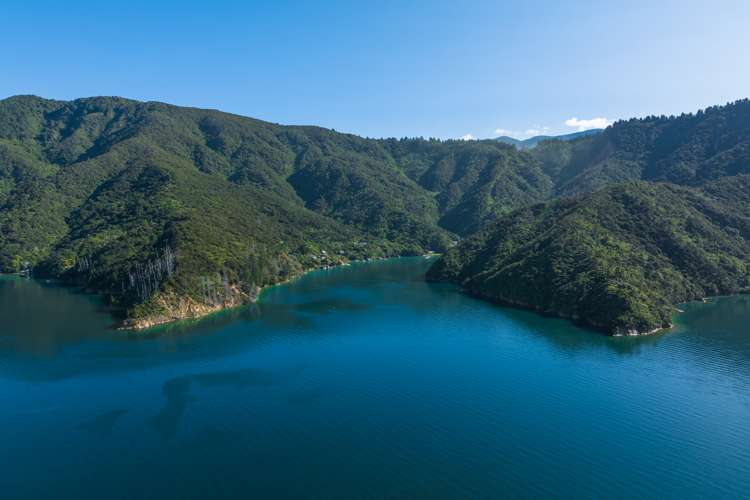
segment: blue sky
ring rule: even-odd
[[[521,137],[536,133],[565,133],[620,118],[687,111],[750,96],[749,31],[750,1],[529,1],[521,2],[395,1],[367,2],[325,1],[192,2],[186,1],[116,2],[8,2],[0,12],[0,51],[3,63],[0,97],[26,93],[61,99],[98,95],[112,95],[218,109],[286,124],[314,124],[367,136],[490,137],[503,133]]]

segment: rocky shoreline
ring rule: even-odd
[[[672,323],[666,324],[647,331],[640,331],[635,328],[618,329],[613,331],[602,325],[598,325],[581,318],[563,314],[559,312],[550,310],[544,310],[532,305],[490,296],[474,290],[464,289],[462,291],[470,296],[502,306],[533,312],[542,316],[563,319],[569,321],[575,325],[601,332],[612,337],[626,337],[645,336],[657,334],[672,329],[675,325]]]
[[[391,257],[376,257],[360,260],[343,261],[321,265],[306,269],[297,274],[277,283],[256,288],[251,294],[244,293],[237,287],[233,287],[234,292],[230,299],[220,304],[203,304],[189,297],[163,296],[156,300],[169,313],[152,315],[139,318],[129,318],[124,320],[118,329],[123,330],[141,331],[161,325],[183,320],[195,320],[224,310],[257,302],[264,290],[291,282],[311,272],[349,266],[354,263],[380,261],[392,258],[398,258],[403,256],[395,256]],[[422,254],[422,258],[438,255],[434,253]]]
[[[644,336],[656,334],[665,331],[672,329],[675,325],[672,323],[670,323],[666,326],[658,327],[653,329],[649,331],[645,331],[641,332],[634,328],[623,331],[622,332],[618,331],[612,334],[613,337],[623,337]]]
[[[157,302],[161,302],[165,310],[170,311],[166,314],[160,314],[138,318],[126,319],[118,329],[123,330],[145,330],[157,326],[182,320],[198,319],[219,311],[248,304],[257,301],[258,292],[252,296],[246,294],[236,295],[220,304],[209,305],[198,302],[189,297],[161,297]]]

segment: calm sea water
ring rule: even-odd
[[[312,273],[295,282],[268,290],[258,305],[216,315],[194,324],[166,327],[146,335],[113,331],[110,317],[94,298],[25,279],[0,278],[0,497],[79,499],[308,497],[319,498],[492,498],[504,497],[649,498],[736,498],[750,495],[750,295],[687,306],[674,332],[646,338],[609,338],[556,320],[498,307],[463,296],[453,286],[425,284],[421,277],[429,262],[416,257]]]

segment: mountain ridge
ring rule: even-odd
[[[596,135],[602,133],[605,129],[590,129],[588,130],[552,136],[553,135],[538,135],[525,139],[518,139],[508,136],[501,136],[494,139],[495,140],[518,147],[520,149],[532,149],[542,142],[547,141],[570,141],[585,137]]]

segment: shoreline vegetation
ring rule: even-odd
[[[216,313],[258,302],[264,292],[275,287],[290,283],[308,274],[318,271],[336,269],[356,264],[376,262],[411,257],[434,258],[440,257],[442,253],[432,252],[417,256],[376,257],[369,259],[358,259],[345,262],[339,264],[316,267],[306,270],[299,274],[277,283],[261,287],[255,297],[249,301],[235,304],[220,305],[210,309],[206,309],[197,314],[182,316],[155,322],[143,323],[149,326],[125,325],[120,326],[117,330],[132,331],[139,333],[154,327],[180,321],[186,321],[199,320]],[[571,317],[564,316],[551,312],[540,311],[532,307],[487,299],[462,289],[462,292],[477,299],[491,302],[501,307],[505,307],[528,311],[547,317],[562,319],[582,328],[607,334],[607,330],[578,321]],[[734,297],[740,295],[750,295],[750,289],[743,289],[734,294],[710,296],[674,305],[674,317],[685,312],[679,305],[690,303],[701,303],[706,304],[717,299]],[[612,337],[632,337],[653,335],[674,329],[675,321],[670,321],[668,325],[659,327],[643,332],[635,331],[611,334]],[[0,276],[9,274],[0,272]]]
[[[718,300],[742,296],[743,295],[750,295],[750,289],[741,289],[735,293],[725,294],[720,294],[698,298],[692,300],[680,302],[673,305],[673,313],[668,324],[645,331],[628,331],[611,334],[605,329],[582,321],[578,318],[562,315],[553,311],[544,311],[531,306],[520,304],[516,304],[486,297],[473,293],[461,287],[460,291],[468,296],[494,304],[501,307],[527,311],[546,317],[559,319],[567,321],[578,327],[597,332],[613,337],[636,337],[653,335],[666,332],[675,329],[676,323],[675,318],[686,312],[681,306],[689,304],[710,304]]]
[[[211,315],[259,302],[263,293],[272,288],[288,284],[309,274],[320,271],[337,269],[350,266],[354,264],[364,264],[404,258],[412,258],[417,257],[432,259],[440,257],[441,253],[431,252],[416,256],[411,255],[388,257],[377,257],[366,259],[355,259],[337,264],[314,267],[278,283],[267,285],[259,289],[258,293],[250,300],[241,303],[217,305],[213,307],[200,307],[184,315],[161,318],[142,318],[143,322],[128,325],[124,319],[116,329],[122,331],[128,331],[138,334],[146,334],[152,328],[185,321],[199,321]],[[478,300],[482,300],[493,303],[499,307],[528,311],[544,317],[561,319],[569,322],[581,328],[605,334],[612,337],[637,337],[648,336],[666,332],[675,328],[676,321],[672,321],[667,325],[643,332],[627,332],[610,334],[604,329],[582,322],[578,319],[548,311],[542,311],[530,306],[505,302],[480,296],[460,287],[461,292]],[[717,300],[745,295],[750,295],[750,289],[743,289],[734,294],[725,294],[705,297],[689,301],[679,303],[673,306],[673,319],[686,311],[679,306],[686,304],[697,303],[708,304]],[[44,278],[36,278],[26,273],[8,273],[0,272],[0,277],[10,277],[30,279],[58,285],[67,288],[76,288],[75,285],[66,284],[60,280]],[[100,297],[102,294],[94,292],[86,292]]]
[[[652,335],[668,331],[674,328],[674,322],[672,321],[664,325],[654,328],[650,330],[640,331],[634,328],[615,332],[611,332],[604,326],[591,324],[580,318],[548,310],[542,310],[532,305],[521,304],[488,297],[462,289],[462,292],[471,297],[489,302],[498,306],[532,312],[544,317],[561,319],[569,322],[578,327],[588,330],[601,333],[613,337],[635,337]],[[699,302],[706,303],[708,298],[703,298],[690,302]],[[675,306],[675,315],[684,312]],[[727,298],[733,295],[726,295]]]
[[[363,259],[357,259],[342,261],[332,264],[321,265],[310,268],[279,282],[258,287],[256,293],[244,300],[226,302],[222,304],[208,305],[193,302],[189,307],[182,307],[172,314],[132,319],[124,319],[118,330],[142,332],[154,327],[180,321],[186,321],[199,320],[216,313],[258,302],[265,291],[275,287],[290,283],[308,274],[319,271],[342,268],[354,264],[375,262],[408,257],[434,258],[442,254],[435,252],[429,252],[421,255],[409,255],[386,257],[375,257]]]

